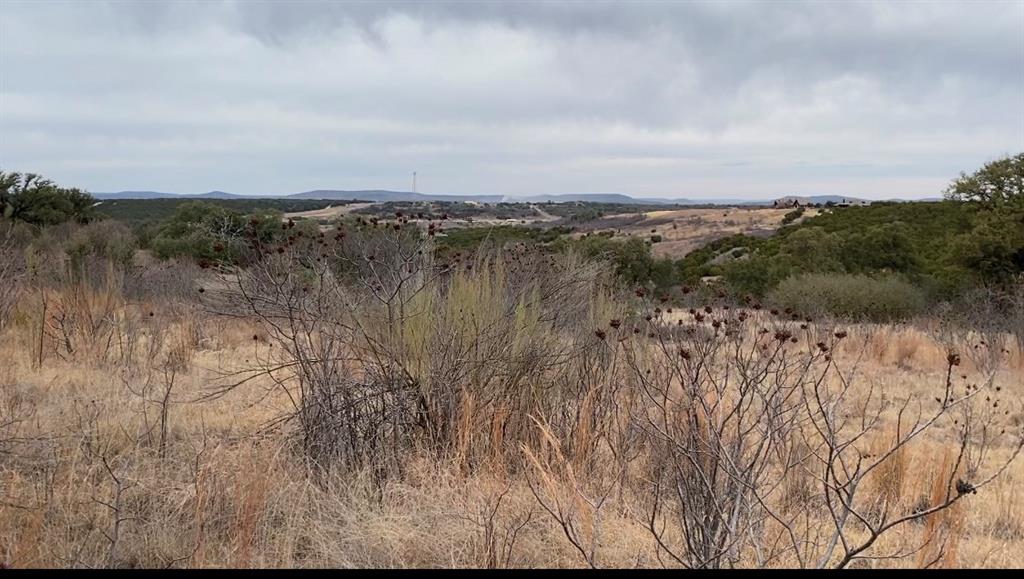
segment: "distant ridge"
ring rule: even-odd
[[[182,198],[195,199],[234,199],[255,198],[258,196],[250,196],[240,195],[219,191],[214,191],[198,194],[180,194],[149,191],[122,191],[120,192],[111,192],[91,193],[94,198],[101,200],[134,199],[178,199]]]
[[[643,198],[636,198],[622,194],[558,194],[553,195],[511,196],[506,196],[501,200],[508,202],[546,203],[584,202],[630,204],[649,204],[654,205],[687,204],[692,202],[685,199],[674,200]]]
[[[490,203],[502,202],[503,195],[437,195],[398,191],[382,190],[315,190],[285,196],[289,198],[302,199],[313,199],[362,200],[378,202],[397,201],[470,201]]]
[[[801,205],[814,204],[823,204],[831,203],[835,204],[848,203],[862,204],[872,202],[869,200],[849,196],[829,195],[818,195],[816,196],[786,196],[775,200],[774,202],[780,205],[789,204],[797,200]]]
[[[406,202],[427,201],[470,202],[488,203],[511,202],[539,203],[548,202],[586,202],[664,205],[694,203],[688,200],[651,199],[635,198],[621,194],[575,194],[519,196],[481,194],[477,195],[461,195],[427,194],[404,191],[378,190],[314,190],[297,193],[281,195],[243,195],[217,191],[198,194],[179,194],[149,191],[129,191],[92,193],[98,200],[135,199],[264,199],[273,198],[296,199],[337,200],[359,200],[377,202]]]
[[[835,195],[785,196],[769,200],[730,199],[726,198],[706,199],[678,199],[634,197],[625,194],[609,193],[554,194],[546,195],[508,195],[486,194],[469,195],[433,194],[375,189],[371,190],[341,190],[322,189],[289,194],[248,195],[217,191],[195,194],[180,194],[151,191],[129,191],[92,193],[98,200],[137,199],[295,199],[364,201],[377,202],[422,202],[431,201],[497,203],[556,203],[579,202],[629,204],[658,206],[685,205],[691,206],[714,205],[770,206],[774,204],[783,205],[798,201],[802,205],[812,204],[843,203],[865,204],[873,201],[856,197]],[[891,202],[938,201],[938,197],[916,200],[890,199]]]

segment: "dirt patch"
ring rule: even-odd
[[[364,208],[377,204],[370,202],[364,203],[352,203],[336,206],[332,205],[321,209],[307,211],[288,213],[284,214],[284,218],[303,219],[330,220],[350,213],[355,210]]]

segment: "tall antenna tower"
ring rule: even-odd
[[[414,170],[412,178],[412,192],[415,193],[417,192],[417,174]]]

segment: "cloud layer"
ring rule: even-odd
[[[4,2],[0,5],[0,169],[39,171],[63,183],[104,191],[141,188],[188,193],[217,189],[248,193],[276,193],[318,188],[409,188],[411,171],[418,171],[421,192],[506,194],[616,192],[674,197],[770,197],[787,194],[839,194],[879,198],[935,196],[953,176],[995,157],[1024,150],[1024,2],[814,3],[572,3],[108,2]]]

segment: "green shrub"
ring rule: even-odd
[[[804,207],[798,207],[798,208],[785,214],[781,222],[782,225],[790,224],[800,218],[804,213]]]
[[[58,186],[51,181],[35,174],[8,173],[0,170],[0,217],[39,226],[55,225],[67,222],[88,223],[94,216],[93,206],[95,199],[87,193],[75,188],[66,188]]]
[[[657,259],[652,256],[650,243],[638,237],[613,238],[597,235],[591,235],[586,237],[571,240],[564,237],[552,246],[555,250],[564,251],[571,249],[588,258],[597,258],[608,262],[613,266],[616,277],[627,285],[652,285],[660,291],[664,291],[679,281],[674,263],[667,259]]]
[[[159,259],[187,256],[202,261],[244,264],[251,258],[249,244],[255,242],[266,244],[278,241],[282,234],[281,214],[275,211],[263,211],[246,215],[209,203],[196,201],[179,205],[173,217],[162,225],[156,236],[149,240],[148,246]],[[296,225],[308,235],[317,231],[317,225],[311,221]]]
[[[802,274],[784,279],[769,296],[769,300],[778,307],[789,308],[806,315],[816,316],[829,315],[857,321],[887,322],[907,319],[923,311],[927,303],[924,292],[901,278],[892,276],[880,277],[870,277],[865,275],[835,274]]]

